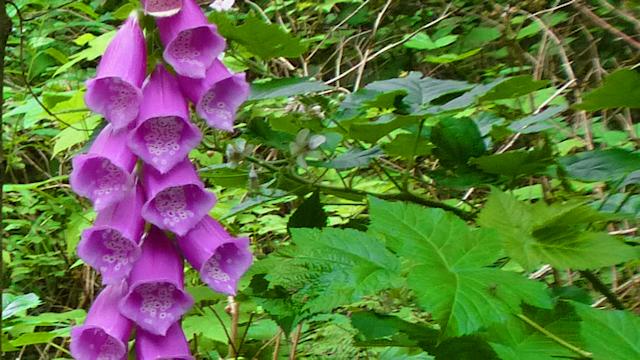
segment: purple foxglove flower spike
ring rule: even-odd
[[[152,334],[143,330],[138,330],[136,337],[136,358],[139,360],[164,360],[168,359],[177,360],[194,360],[190,352],[188,343],[179,322],[175,322],[168,330],[166,336],[161,336]]]
[[[172,16],[176,14],[181,10],[182,6],[182,0],[142,0],[144,7],[144,12],[149,15],[156,17],[167,17]]]
[[[111,122],[116,130],[124,129],[137,117],[142,96],[140,88],[144,80],[146,71],[146,49],[144,37],[136,16],[132,14],[118,31],[103,55],[97,69],[96,77],[87,81],[87,91],[85,95],[86,106],[93,111],[103,115],[107,120]]]
[[[157,23],[161,40],[165,47],[163,58],[181,75],[194,78],[204,78],[206,71],[226,46],[225,40],[218,34],[215,25],[209,24],[204,14],[195,0],[183,0],[182,10],[177,14],[171,17],[157,19]]]
[[[126,292],[126,285],[124,281],[118,284],[108,285],[96,298],[88,313],[84,325],[72,328],[71,333],[71,343],[70,348],[72,356],[77,360],[86,360],[107,359],[120,360],[125,359],[128,352],[128,341],[132,327],[131,321],[120,314],[117,303]]]
[[[235,296],[237,289],[237,283],[252,263],[252,255],[248,248],[249,244],[249,238],[235,238],[225,231],[221,224],[207,216],[184,236],[177,237],[178,244],[187,261],[200,272],[201,279],[215,291]]]
[[[79,257],[102,274],[102,284],[117,284],[127,277],[140,254],[139,244],[144,230],[144,221],[140,214],[144,201],[143,189],[139,185],[118,203],[99,212],[94,225],[90,228],[83,231],[81,240],[77,249]]]
[[[209,126],[226,131],[233,131],[233,125],[237,111],[240,106],[249,96],[249,86],[245,79],[245,73],[232,74],[217,58],[214,63],[207,71],[205,79],[194,79],[186,77],[179,77],[180,85],[186,97],[196,104],[196,110],[199,116],[206,120]]]
[[[143,90],[143,99],[140,110],[137,128],[130,134],[129,148],[146,163],[152,166],[161,173],[166,173],[179,162],[186,158],[190,150],[197,146],[201,140],[202,136],[198,128],[189,121],[189,111],[187,102],[180,91],[177,79],[168,72],[163,66],[159,65],[155,70]]]
[[[153,334],[165,336],[170,326],[179,320],[184,313],[193,305],[193,299],[184,289],[183,260],[171,240],[158,228],[152,227],[142,244],[142,254],[132,269],[129,279],[129,292],[121,301],[119,307],[122,315],[132,320],[141,328]]]
[[[132,173],[137,159],[127,146],[127,131],[116,131],[110,123],[101,131],[92,144],[88,153],[76,156],[72,160],[73,169],[70,176],[70,183],[74,192],[91,200],[94,206],[95,210],[99,211],[120,201],[131,191],[134,185],[134,177]]]
[[[161,174],[149,165],[145,165],[143,169],[143,181],[147,197],[147,201],[142,208],[142,215],[144,219],[162,229],[171,231],[179,235],[184,235],[200,221],[209,211],[215,205],[216,199],[214,195],[206,190],[189,159],[186,159],[176,165],[172,170],[165,174]]]

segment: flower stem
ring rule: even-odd
[[[573,345],[552,333],[528,317],[522,314],[519,314],[516,316],[538,331],[557,343],[562,346],[579,355],[584,358],[592,358],[592,354]]]

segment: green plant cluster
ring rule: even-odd
[[[203,128],[204,143],[190,154],[206,184],[220,196],[211,214],[236,234],[251,237],[255,261],[232,302],[203,285],[195,272],[188,271],[185,284],[197,303],[182,323],[196,358],[283,359],[580,359],[627,360],[640,358],[640,137],[640,73],[640,5],[634,1],[489,1],[277,0],[273,1],[238,1],[228,12],[206,11],[230,45],[222,61],[234,71],[246,71],[252,83],[251,97],[242,108],[233,134]],[[101,281],[74,253],[80,234],[95,218],[88,203],[72,194],[68,184],[71,157],[85,149],[104,122],[83,106],[84,81],[95,73],[96,62],[122,20],[139,7],[137,0],[13,0],[5,3],[13,28],[9,35],[4,66],[2,144],[3,154],[2,353],[9,359],[69,359],[69,329],[82,321]],[[162,60],[157,35],[147,25],[151,64]]]

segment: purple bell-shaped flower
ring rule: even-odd
[[[88,153],[76,156],[72,160],[73,169],[70,176],[70,183],[74,192],[91,200],[97,212],[120,201],[134,188],[134,177],[132,173],[135,166],[136,158],[127,146],[127,131],[114,131],[113,126],[109,123],[100,133],[94,141]]]
[[[121,298],[126,292],[126,282],[107,286],[96,298],[89,311],[83,325],[75,327],[71,330],[71,343],[70,348],[72,356],[77,360],[88,360],[107,359],[120,360],[125,359],[128,352],[128,341],[132,327],[131,321],[121,315],[118,309],[118,304]]]
[[[183,259],[169,238],[159,229],[152,227],[142,243],[142,254],[132,269],[129,279],[129,293],[121,300],[119,308],[122,314],[136,323],[137,326],[153,334],[165,336],[170,326],[179,320],[184,313],[193,305],[193,299],[184,289]]]
[[[161,174],[148,164],[143,167],[143,183],[146,191],[147,201],[143,207],[142,214],[144,219],[162,229],[170,231],[178,235],[184,235],[200,221],[209,211],[215,205],[216,197],[205,189],[189,159],[185,159],[166,174]]]
[[[177,80],[161,65],[156,68],[143,90],[143,99],[140,110],[140,114],[137,127],[130,133],[129,148],[146,163],[150,165],[163,174],[167,172],[178,163],[186,158],[190,150],[197,146],[202,139],[202,135],[198,128],[189,121],[189,112],[188,105],[179,88]]]
[[[195,0],[183,0],[182,10],[174,16],[156,19],[161,40],[165,47],[163,58],[181,75],[194,78],[204,78],[206,71],[226,46],[225,40],[218,34],[215,25],[209,24],[207,19]]]
[[[207,70],[205,78],[201,79],[196,79],[185,77],[179,77],[180,85],[185,96],[195,104],[198,115],[206,121],[209,126],[226,131],[233,131],[233,126],[238,108],[249,97],[249,84],[246,82],[244,73],[233,74],[226,68],[222,62],[216,59],[212,66]]]
[[[252,262],[252,255],[249,249],[249,238],[235,238],[225,231],[221,224],[207,216],[184,236],[177,236],[177,242],[182,252],[189,263],[200,272],[201,279],[215,291],[231,295],[236,295],[238,281],[250,266]]]
[[[144,221],[140,214],[144,201],[143,189],[139,185],[122,200],[116,204],[99,212],[94,225],[90,228],[83,231],[81,240],[78,246],[78,254],[81,259],[101,273],[103,284],[117,284],[127,277],[140,253],[139,245],[144,229]]]
[[[146,74],[146,47],[143,33],[140,27],[136,15],[131,15],[118,31],[106,49],[97,68],[96,77],[87,81],[87,90],[85,96],[85,103],[89,109],[104,116],[113,126],[117,130],[125,128],[137,117],[142,96],[141,88]]]
[[[156,335],[140,329],[137,333],[135,346],[136,352],[136,356],[138,360],[164,360],[168,359],[177,360],[194,360],[190,352],[188,343],[179,322],[175,322],[168,330],[165,336]]]
[[[182,6],[182,0],[142,0],[144,8],[144,12],[149,15],[156,17],[167,17],[172,16],[176,14],[181,10]]]

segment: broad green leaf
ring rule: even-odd
[[[265,60],[277,57],[285,57],[292,58],[300,56],[307,48],[306,44],[302,43],[300,39],[284,31],[279,25],[266,23],[253,15],[249,15],[242,25],[231,27],[228,32],[224,26],[219,28],[222,35],[226,38],[234,41],[242,45],[251,53],[256,55]]]
[[[400,128],[404,128],[420,122],[421,116],[409,115],[402,115],[400,116],[382,116],[378,119],[374,121],[352,124],[349,129],[349,134],[356,139],[364,141],[368,143],[376,143],[381,138],[387,135],[393,131]]]
[[[218,166],[214,166],[202,169],[199,172],[203,178],[209,179],[214,185],[230,188],[241,188],[246,189],[249,181],[249,172],[243,169]]]
[[[373,295],[384,289],[399,286],[399,261],[384,246],[379,240],[364,233],[349,229],[338,229],[330,228],[321,230],[296,228],[290,229],[295,247],[285,248],[254,265],[253,271],[257,273],[265,273],[271,288],[282,287],[295,290],[295,298],[303,300],[302,305],[305,310],[311,313],[325,312],[341,305],[349,304],[360,299],[366,295]]]
[[[543,149],[535,149],[530,151],[524,150],[516,150],[498,154],[489,155],[471,159],[470,163],[475,165],[482,170],[488,173],[510,177],[514,177],[526,175],[531,175],[545,170],[545,168],[551,164],[551,155]]]
[[[409,158],[413,156],[422,156],[430,154],[433,147],[427,140],[422,137],[418,138],[416,134],[400,134],[393,139],[390,143],[383,145],[383,149],[386,154],[393,156],[400,156],[405,158]]]
[[[502,36],[500,30],[496,27],[484,27],[474,27],[463,37],[462,42],[462,49],[467,50],[476,48],[480,48],[484,46],[488,43],[498,39]]]
[[[39,298],[36,294],[32,293],[21,295],[14,295],[10,293],[6,292],[2,292],[2,320],[5,320],[17,314],[32,308],[38,307],[41,303]]]
[[[359,332],[355,342],[359,346],[387,346],[410,347],[418,346],[428,351],[434,350],[437,344],[440,332],[434,328],[425,324],[408,322],[396,316],[385,315],[364,311],[353,312],[351,319],[351,323]]]
[[[533,327],[520,318],[513,316],[506,323],[490,328],[486,337],[495,352],[504,360],[555,360],[559,358],[570,358],[576,356],[575,353],[562,346]],[[575,313],[572,306],[565,302],[560,302],[554,310],[548,310],[531,308],[524,314],[549,332],[574,346],[580,347],[582,343],[580,335],[580,319]]]
[[[365,150],[352,150],[344,154],[337,157],[330,161],[317,164],[323,167],[338,169],[348,169],[358,167],[365,167],[374,159],[379,157],[382,155],[382,151],[379,147],[375,146]]]
[[[640,359],[640,317],[630,312],[614,310],[605,310],[595,309],[588,305],[574,303],[577,313],[583,321],[581,325],[581,334],[584,340],[586,349],[593,353],[593,360],[619,360]]]
[[[420,352],[412,351],[410,349],[399,347],[388,347],[379,353],[378,358],[380,360],[434,360],[434,357],[424,352]]]
[[[436,56],[434,55],[427,55],[423,60],[423,62],[427,62],[441,64],[446,64],[454,62],[463,60],[473,56],[479,53],[483,49],[479,48],[476,48],[460,54],[456,53],[448,53],[441,55]]]
[[[448,117],[441,120],[431,131],[431,141],[436,147],[433,152],[445,165],[466,165],[468,160],[473,157],[480,157],[485,151],[485,145],[477,125],[470,118],[458,118]]]
[[[196,335],[200,338],[204,337],[204,338],[223,343],[227,343],[228,339],[226,335],[224,326],[228,326],[228,324],[222,324],[219,322],[211,309],[205,308],[203,311],[204,315],[191,315],[184,318],[182,322],[182,326],[186,337],[190,340]],[[223,314],[217,314],[224,319]]]
[[[20,347],[30,345],[41,344],[45,344],[60,336],[61,335],[51,332],[34,332],[32,333],[28,333],[20,335],[19,337],[15,339],[10,341],[11,346]]]
[[[612,149],[596,150],[576,154],[560,158],[559,160],[566,170],[569,176],[576,179],[586,181],[614,181],[619,180],[631,173],[640,169],[640,154],[631,152],[617,148]]]
[[[625,107],[632,108],[640,108],[640,75],[637,71],[629,69],[621,69],[612,73],[605,78],[602,86],[584,95],[582,103],[575,105],[576,108],[589,111],[594,111],[606,109]]]
[[[68,58],[71,60],[61,66],[54,72],[53,77],[65,72],[66,71],[77,63],[86,60],[93,60],[101,56],[116,33],[117,31],[113,30],[88,41],[89,48],[82,50],[77,53],[72,55]]]
[[[606,220],[606,217],[587,206],[579,203],[555,204],[550,206],[543,203],[532,205],[518,201],[515,197],[494,188],[478,218],[478,223],[482,226],[498,230],[502,236],[505,249],[510,256],[526,269],[532,270],[541,264],[546,263],[561,269],[566,268],[581,269],[596,268],[616,264],[637,257],[638,251],[606,233],[585,231],[591,222]]]
[[[540,89],[549,84],[549,81],[534,80],[530,75],[523,75],[505,79],[498,84],[485,94],[478,99],[481,101],[493,101],[503,99],[509,99],[519,97],[530,93]]]
[[[567,107],[563,105],[564,106],[552,106],[543,111],[512,122],[509,127],[512,131],[526,134],[538,132],[552,128],[553,128],[553,124],[549,123],[547,120],[554,118],[554,117],[567,109]]]
[[[420,50],[433,50],[448,46],[453,43],[458,39],[458,35],[447,35],[439,38],[434,41],[425,33],[419,33],[404,44],[404,46],[410,48]]]
[[[400,90],[406,91],[407,96],[402,100],[409,105],[412,111],[416,111],[440,97],[449,94],[466,90],[474,85],[462,81],[450,80],[443,80],[427,77],[418,72],[411,72],[406,77],[373,82],[367,85],[364,89],[382,93]]]
[[[52,156],[55,156],[61,152],[66,150],[78,144],[85,142],[91,138],[92,131],[100,124],[101,118],[95,114],[86,119],[76,123],[73,127],[68,127],[60,132],[54,139],[55,143],[54,143]]]
[[[440,209],[424,208],[414,204],[387,202],[371,198],[370,202],[371,230],[385,238],[388,246],[405,260],[408,274],[407,281],[410,288],[416,293],[419,304],[433,315],[440,325],[446,337],[459,336],[473,333],[485,326],[506,321],[512,313],[520,313],[520,305],[524,302],[541,307],[550,307],[550,299],[542,284],[528,280],[518,274],[490,267],[501,255],[501,242],[494,231],[469,227],[464,221]]]
[[[305,200],[296,210],[289,219],[287,226],[289,229],[294,228],[322,228],[326,226],[328,217],[324,210],[320,201],[320,197],[318,192],[314,192],[311,197]]]
[[[283,97],[287,97],[322,91],[327,90],[332,88],[319,81],[306,78],[284,78],[257,83],[253,83],[251,87],[251,92],[249,100],[259,100]]]
[[[82,231],[90,226],[91,226],[92,221],[95,217],[95,212],[90,210],[84,213],[73,213],[70,217],[64,232],[64,236],[66,241],[66,248],[68,256],[73,256],[76,250],[76,247],[80,240]]]

